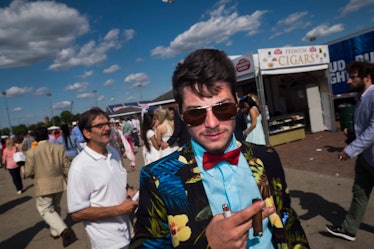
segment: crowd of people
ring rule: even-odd
[[[247,94],[239,98],[236,91],[236,75],[232,62],[223,51],[212,49],[201,49],[193,52],[177,65],[172,78],[174,97],[178,106],[150,110],[140,119],[136,116],[111,120],[106,112],[95,106],[81,114],[79,121],[62,125],[58,131],[48,132],[47,128],[40,127],[22,137],[11,137],[6,139],[2,154],[2,163],[9,171],[18,195],[23,193],[22,176],[33,178],[37,210],[48,225],[52,239],[62,238],[64,248],[74,241],[74,232],[62,221],[60,204],[63,192],[67,189],[67,207],[72,219],[83,223],[93,248],[261,248],[309,248],[309,242],[292,206],[281,161],[275,149],[266,144],[258,101],[255,95]],[[352,204],[346,218],[341,225],[326,225],[329,233],[353,241],[360,225],[374,182],[373,140],[373,88],[371,80],[374,75],[373,64],[358,63],[348,68],[350,76],[349,85],[360,95],[354,121],[356,137],[342,152],[339,159],[344,160],[358,156]],[[130,170],[136,170],[135,155],[141,146],[144,163],[140,168],[139,191],[128,185],[125,158],[129,160]],[[24,161],[17,161],[14,155],[19,152],[25,155]],[[131,216],[135,212],[136,217],[133,232]]]

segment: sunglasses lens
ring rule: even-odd
[[[190,109],[192,110],[188,110],[183,113],[183,119],[186,124],[190,126],[195,126],[199,125],[203,123],[206,117],[206,110],[204,109]]]
[[[212,107],[212,110],[217,119],[221,121],[226,121],[234,118],[237,112],[237,108],[235,104],[233,103],[221,103],[223,104],[216,105]]]
[[[216,105],[212,106],[212,109],[213,113],[218,120],[222,121],[226,121],[235,118],[236,112],[237,114],[237,109],[236,104],[232,103],[221,103]],[[194,109],[188,110],[183,113],[183,119],[185,123],[189,126],[196,126],[200,125],[205,121],[207,112],[205,107],[200,109]]]

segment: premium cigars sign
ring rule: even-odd
[[[330,62],[329,59],[328,45],[322,45],[320,46],[310,46],[292,47],[261,49],[258,50],[260,69],[264,70],[269,69],[289,68],[292,67],[306,66],[322,64],[326,64]]]

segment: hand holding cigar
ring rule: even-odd
[[[259,210],[252,218],[253,236],[261,236],[263,235],[262,216],[262,210]],[[222,205],[223,213],[224,217],[227,218],[231,217],[231,211],[229,206],[226,203]],[[256,198],[252,200],[252,204],[256,202],[261,201],[261,200],[262,199]]]
[[[206,236],[209,244],[212,248],[229,249],[242,248],[246,248],[248,241],[248,232],[253,225],[253,220],[254,216],[258,213],[262,214],[262,219],[267,217],[276,211],[274,207],[265,208],[265,202],[262,200],[260,200],[255,202],[251,205],[237,212],[231,212],[228,204],[222,204],[223,212],[220,214],[215,215],[211,221],[208,225],[206,229]]]

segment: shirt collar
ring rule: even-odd
[[[84,149],[85,152],[90,156],[96,160],[102,159],[106,159],[107,157],[99,153],[98,153],[90,148],[88,147],[90,146],[85,146]],[[107,149],[108,153],[108,157],[112,156],[111,155],[110,150]]]
[[[360,97],[361,100],[364,96],[365,97],[366,94],[371,91],[374,90],[374,85],[373,84],[369,86],[363,93]]]

